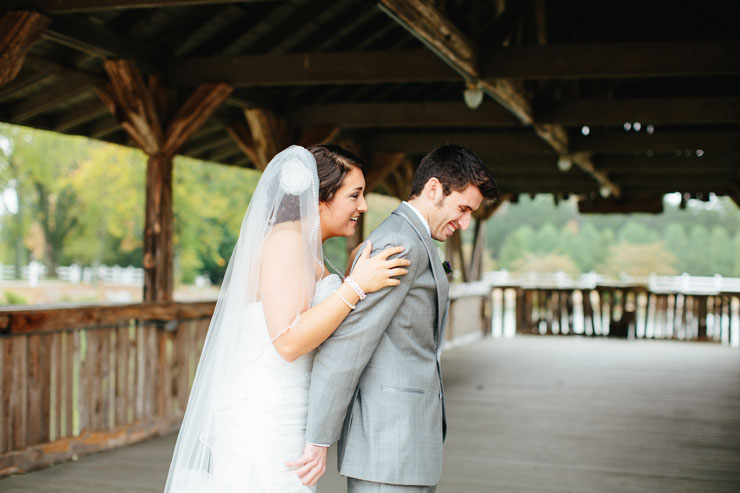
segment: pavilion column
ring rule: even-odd
[[[40,37],[42,33],[51,22],[51,19],[37,12],[27,11],[8,11],[0,17],[0,88],[16,76],[22,67],[25,57],[33,43]]]
[[[173,159],[183,144],[212,114],[231,92],[231,87],[226,84],[205,84],[198,87],[179,108],[175,109],[176,93],[164,87],[158,77],[150,76],[146,85],[132,62],[127,60],[107,60],[104,65],[111,82],[98,90],[98,95],[138,147],[148,154],[143,266],[145,271],[144,301],[172,301],[174,282],[173,216],[172,185]]]

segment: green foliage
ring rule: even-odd
[[[28,299],[24,296],[18,293],[16,293],[10,290],[5,290],[4,294],[7,305],[23,305],[28,304]]]
[[[740,232],[740,211],[727,197],[714,198],[710,202],[690,201],[684,210],[669,202],[665,202],[665,213],[657,215],[636,214],[628,215],[579,215],[573,201],[563,201],[557,208],[545,195],[536,198],[521,197],[518,204],[505,204],[487,223],[487,244],[491,258],[501,268],[514,269],[533,264],[529,260],[551,254],[562,255],[571,258],[579,272],[606,269],[615,276],[620,272],[686,272],[692,275],[711,275],[718,273],[725,276],[740,275],[740,233],[733,237],[731,233]],[[615,245],[625,246],[627,252],[633,255],[634,269]],[[633,249],[628,245],[645,245],[645,250]],[[557,239],[553,247],[554,229],[557,233]],[[652,262],[653,268],[646,264]],[[648,257],[640,258],[643,253]]]

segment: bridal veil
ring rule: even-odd
[[[209,478],[213,472],[214,461],[213,454],[216,422],[220,408],[227,403],[235,385],[233,367],[256,357],[265,347],[252,347],[245,351],[241,343],[247,330],[266,330],[265,325],[253,324],[245,313],[248,306],[260,301],[259,289],[264,242],[276,227],[288,227],[300,230],[302,245],[301,252],[303,269],[284,281],[299,289],[286,290],[286,296],[280,300],[278,313],[269,313],[269,319],[279,322],[267,325],[269,333],[267,340],[274,340],[298,321],[301,313],[307,308],[314,293],[318,267],[322,264],[321,237],[318,206],[319,184],[315,159],[309,151],[299,146],[291,146],[275,156],[265,169],[250,202],[242,224],[239,238],[229,263],[206,338],[176,445],[165,488],[165,492],[178,492],[183,484],[192,486]]]

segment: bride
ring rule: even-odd
[[[403,251],[401,247],[389,248],[372,258],[368,244],[348,277],[327,273],[321,243],[331,237],[353,235],[360,215],[368,209],[363,195],[365,183],[359,158],[340,147],[324,145],[306,149],[294,145],[276,155],[266,168],[251,199],[222,287],[203,349],[167,479],[165,492],[310,492],[316,490],[303,485],[297,475],[284,465],[299,458],[303,452],[307,395],[314,350],[328,337],[367,293],[400,283],[393,277],[407,273],[408,260],[390,257]]]

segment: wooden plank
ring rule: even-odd
[[[111,338],[115,330],[100,330],[98,334],[99,338],[99,352],[98,356],[100,363],[100,418],[98,426],[98,430],[108,430],[111,428],[110,417],[111,412],[115,410],[115,403],[111,396],[115,386],[112,376],[111,359]]]
[[[146,330],[147,378],[145,396],[145,414],[148,420],[156,417],[158,412],[158,390],[162,383],[158,373],[158,330],[154,327],[147,327]]]
[[[62,338],[65,358],[63,371],[64,395],[64,410],[63,414],[64,418],[63,427],[63,437],[68,437],[73,436],[74,412],[74,367],[76,355],[74,344],[74,337],[78,330],[73,332],[66,332],[62,333]]]
[[[7,404],[10,415],[10,450],[21,450],[27,446],[27,439],[28,421],[27,417],[28,401],[27,359],[28,347],[28,339],[24,337],[12,337],[11,342],[11,352],[9,362],[11,366],[11,378],[9,391],[10,395]]]
[[[9,417],[10,409],[8,404],[10,399],[10,376],[12,372],[5,370],[0,375],[0,455],[9,450],[10,436]],[[10,356],[11,338],[0,338],[0,368],[6,369],[10,367]]]
[[[146,350],[146,328],[140,325],[136,326],[136,367],[135,394],[136,398],[135,405],[135,421],[139,421],[144,419],[145,413],[144,407],[145,403],[146,377],[146,363],[147,359]]]
[[[503,47],[493,50],[481,60],[481,78],[548,79],[602,78],[659,77],[731,75],[740,74],[740,42],[735,40],[709,41],[692,40],[692,41],[637,43],[590,44],[576,45],[514,46]]]
[[[115,332],[115,338],[116,342],[115,349],[115,413],[114,426],[118,426],[126,423],[126,404],[127,392],[126,385],[128,373],[128,327],[122,324]]]
[[[187,322],[179,325],[176,335],[176,350],[177,358],[176,362],[177,374],[176,372],[177,380],[176,394],[177,402],[177,412],[184,414],[187,404],[190,389],[189,380],[189,359],[194,350],[194,329],[193,322]]]
[[[90,396],[91,374],[91,354],[92,350],[90,346],[91,343],[89,330],[80,331],[80,346],[79,381],[78,398],[76,403],[78,410],[79,427],[78,431],[81,433],[86,431],[90,431]]]
[[[5,333],[14,334],[22,334],[48,332],[69,329],[77,329],[91,327],[114,327],[118,324],[134,319],[145,320],[179,320],[195,318],[211,318],[216,302],[207,301],[205,302],[180,303],[174,302],[158,302],[123,305],[108,305],[74,306],[62,308],[37,309],[3,307],[0,311],[0,317],[8,317],[4,327]]]
[[[449,82],[459,81],[459,75],[428,50],[398,50],[388,51],[327,52],[251,54],[232,56],[215,56],[184,59],[172,61],[168,67],[169,78],[187,86],[219,82],[226,83],[234,87],[304,86],[338,84],[371,84],[444,81]]]
[[[70,387],[70,398],[68,401],[68,423],[69,437],[78,436],[80,428],[80,418],[82,414],[81,404],[82,390],[81,380],[83,374],[81,362],[82,357],[81,350],[81,340],[83,331],[78,330],[70,333],[71,349],[70,367],[68,367]]]
[[[156,375],[157,382],[155,396],[157,405],[156,406],[157,413],[159,417],[167,416],[169,412],[172,392],[172,379],[170,369],[172,363],[169,358],[168,344],[171,342],[170,337],[170,333],[162,331],[157,331]]]
[[[42,335],[33,335],[28,337],[28,374],[27,378],[28,386],[27,399],[28,397],[27,412],[28,421],[27,441],[27,445],[34,445],[41,443],[42,431],[42,394],[43,390],[42,385],[42,371],[41,352],[40,348],[42,344]]]

